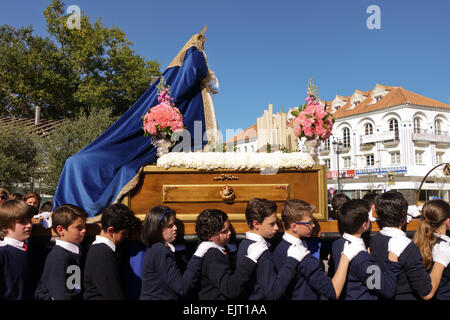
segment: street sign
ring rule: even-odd
[[[334,194],[336,190],[332,187],[331,186],[328,190],[331,195],[335,195]]]
[[[376,168],[356,169],[355,172],[357,176],[361,175],[374,174],[380,175],[383,174],[387,174],[388,172],[400,174],[402,173],[406,174],[407,172],[407,167],[405,166],[401,166],[397,167],[392,167]]]
[[[351,178],[355,177],[355,169],[347,170],[343,169],[345,170],[340,170],[339,173],[340,178]],[[336,171],[328,171],[327,174],[327,178],[330,179],[337,178],[338,174],[338,172]]]

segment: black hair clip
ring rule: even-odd
[[[163,221],[161,220],[165,217],[164,216],[171,214],[171,210],[169,208],[165,208],[163,212],[164,213],[162,213],[158,216],[158,220],[161,221]]]

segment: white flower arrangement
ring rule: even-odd
[[[182,167],[202,170],[225,169],[241,170],[260,169],[269,169],[292,168],[303,169],[312,167],[315,163],[313,159],[309,154],[300,152],[286,153],[280,151],[272,153],[260,153],[210,152],[170,152],[158,158],[157,165],[165,168],[174,167]]]

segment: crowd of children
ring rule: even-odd
[[[420,225],[412,240],[405,234],[408,204],[400,192],[388,191],[369,200],[337,197],[335,215],[341,237],[332,243],[329,264],[331,272],[325,272],[319,259],[311,253],[306,240],[312,236],[315,225],[312,208],[306,201],[295,199],[286,201],[280,211],[285,233],[278,242],[272,240],[279,231],[276,202],[257,198],[249,201],[245,213],[248,229],[233,258],[227,251],[233,228],[226,213],[217,209],[207,209],[198,214],[195,229],[199,242],[192,256],[187,257],[183,264],[178,258],[175,244],[180,226],[177,222],[175,211],[165,206],[157,206],[149,209],[143,225],[129,208],[121,204],[115,204],[101,209],[101,231],[83,254],[81,244],[85,238],[87,213],[81,208],[68,204],[56,208],[51,214],[52,228],[58,237],[42,262],[42,266],[36,266],[36,259],[32,259],[32,245],[39,245],[29,241],[32,227],[31,219],[36,213],[34,201],[27,203],[22,199],[2,199],[0,206],[0,299],[13,300],[127,300],[125,277],[117,247],[121,245],[130,233],[140,230],[140,239],[146,248],[140,271],[140,300],[311,300],[330,299],[359,300],[393,299],[398,300],[427,299],[450,299],[450,239],[447,235],[450,225],[450,205],[442,200],[430,200],[423,204]],[[368,247],[363,235],[369,234],[375,216],[381,230],[371,237]]]

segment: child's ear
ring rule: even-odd
[[[115,231],[113,226],[109,226],[111,227],[108,227],[106,231],[108,235],[109,234],[113,234]]]
[[[8,234],[8,228],[3,228],[1,231],[1,235],[0,236],[3,237],[7,236]]]
[[[297,224],[296,223],[292,223],[289,225],[289,229],[294,232],[296,231],[296,228]]]
[[[61,225],[57,225],[55,229],[58,236],[63,236],[64,234],[64,229]]]
[[[260,224],[259,223],[257,220],[253,220],[252,223],[252,228],[255,230],[257,230],[257,226],[258,228]]]
[[[363,223],[362,227],[364,231],[367,231],[368,229],[368,222],[367,221]]]

